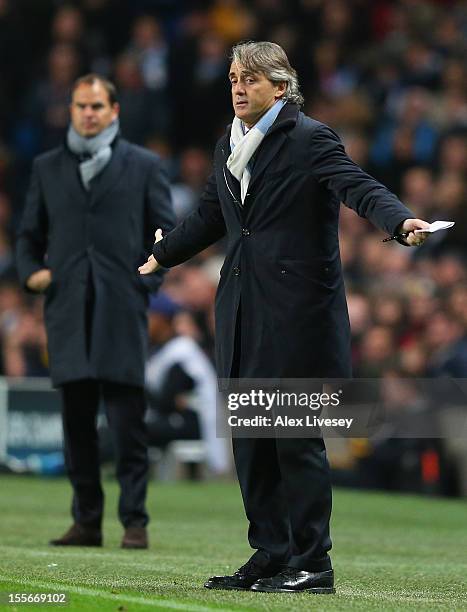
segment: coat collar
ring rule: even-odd
[[[298,119],[299,111],[300,110],[298,105],[290,103],[286,103],[279,113],[276,119],[265,135],[260,147],[260,149],[264,142],[269,136],[277,131],[295,126]],[[225,164],[230,154],[230,140],[231,124],[229,124],[223,137],[220,144],[224,159]]]
[[[297,122],[299,109],[298,105],[292,104],[286,104],[279,114],[276,120],[269,129],[255,154],[255,160],[253,165],[251,177],[249,185],[249,191],[254,189],[255,185],[266,169],[270,162],[274,159],[285,142],[287,138],[287,130],[295,126]]]
[[[94,206],[104,197],[106,193],[118,183],[122,177],[126,158],[128,151],[128,144],[123,140],[118,138],[113,145],[113,151],[111,159],[107,165],[99,175],[91,183],[91,188],[89,192],[84,189],[79,176],[78,163],[77,157],[66,146],[62,161],[62,167],[59,176],[67,192],[73,200],[84,206]]]
[[[121,180],[124,175],[124,169],[127,155],[129,150],[126,142],[119,138],[113,148],[112,156],[110,161],[97,178],[96,184],[93,186],[91,181],[90,200],[90,205],[94,206],[102,199],[109,190],[114,188]]]
[[[79,205],[85,207],[87,200],[87,193],[81,182],[79,174],[77,157],[65,146],[64,148],[64,152],[61,156],[61,161],[59,170],[57,174],[57,180],[62,186],[68,196]]]
[[[255,154],[255,160],[253,166],[252,173],[249,185],[249,191],[253,189],[259,178],[285,142],[287,130],[295,126],[297,122],[299,113],[299,106],[288,102],[281,110],[275,121],[269,129]],[[227,169],[226,164],[228,158],[230,154],[230,133],[231,125],[229,125],[221,145],[224,161],[224,170],[237,197],[240,198],[240,187],[239,183]]]
[[[299,109],[299,105],[291,103],[286,103],[281,110],[272,126],[269,129],[265,136],[265,138],[273,133],[278,130],[281,130],[295,126],[298,119]]]

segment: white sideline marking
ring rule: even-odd
[[[32,581],[21,581],[8,576],[0,575],[0,580],[7,581],[16,584],[20,584],[25,586],[43,589],[52,592],[69,592],[91,597],[98,597],[104,599],[150,606],[164,609],[181,610],[191,612],[211,612],[220,608],[212,607],[203,606],[193,603],[182,603],[167,599],[160,600],[154,599],[146,599],[142,597],[120,594],[115,594],[84,587],[79,587],[62,583],[47,583]],[[221,612],[233,612],[235,611],[223,607]]]
[[[81,595],[111,600],[127,602],[161,608],[191,612],[212,612],[220,607],[210,607],[192,603],[183,603],[167,599],[146,599],[142,597],[120,594],[116,594],[84,587],[80,587],[61,583],[46,583],[34,581],[22,581],[8,576],[0,575],[0,580],[31,587],[43,589],[52,592],[69,592]],[[445,599],[441,597],[424,597],[420,594],[405,595],[400,593],[367,593],[361,590],[346,586],[337,586],[337,595],[342,595],[370,600],[387,601],[405,603],[445,603],[450,601],[449,596]],[[222,607],[222,612],[237,612],[228,608]]]

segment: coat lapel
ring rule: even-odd
[[[286,134],[281,131],[268,138],[267,142],[266,140],[267,134],[257,151],[252,170],[248,191],[252,191],[256,183],[262,175],[271,161],[275,158],[286,139]]]
[[[269,164],[276,156],[286,140],[286,129],[292,127],[296,124],[299,110],[298,106],[290,104],[286,104],[281,111],[275,121],[266,134],[256,152],[249,185],[249,191],[254,189],[255,184],[262,175]]]
[[[266,134],[258,149],[253,157],[253,168],[248,191],[252,190],[255,184],[261,177],[268,165],[278,153],[280,149],[286,141],[286,130],[292,127],[296,124],[300,107],[294,104],[286,104],[280,112],[276,120]],[[232,199],[241,202],[241,190],[240,183],[230,172],[227,167],[227,161],[230,154],[230,132],[231,126],[228,126],[227,131],[220,145],[223,157],[223,165],[222,172],[224,181]]]
[[[226,184],[227,189],[231,195],[233,200],[240,204],[241,200],[241,191],[240,182],[236,178],[230,171],[227,166],[227,161],[230,155],[230,130],[231,126],[230,125],[225,136],[223,142],[221,142],[221,149],[223,157],[223,166],[222,170],[223,178]]]
[[[64,190],[70,198],[82,207],[86,206],[87,194],[82,184],[79,176],[78,161],[69,151],[65,149],[64,153],[61,157],[61,166],[59,172],[57,172],[57,180],[61,183]]]
[[[125,142],[119,139],[114,148],[110,162],[107,165],[96,179],[94,186],[91,181],[90,200],[90,205],[93,206],[104,198],[105,194],[112,188],[114,188],[121,179],[124,174],[124,168],[126,157],[128,153],[128,148]]]

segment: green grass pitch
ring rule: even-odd
[[[229,591],[210,591],[203,587],[204,580],[212,574],[232,572],[250,556],[246,537],[246,524],[236,483],[185,483],[151,484],[149,497],[151,549],[147,551],[127,551],[119,549],[121,529],[116,517],[117,485],[111,481],[105,482],[107,504],[103,548],[54,549],[47,545],[48,539],[61,534],[69,525],[70,488],[65,480],[2,476],[0,480],[0,592],[49,592],[66,592],[70,600],[65,611],[134,612],[154,610],[174,610],[200,612],[212,610],[290,611],[303,610],[467,610],[467,506],[465,501],[446,500],[337,490],[334,496],[333,534],[334,546],[332,554],[336,576],[336,595],[283,594],[279,595]],[[50,610],[58,607],[18,604],[16,610]],[[15,609],[3,604],[0,609]]]

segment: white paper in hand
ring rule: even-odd
[[[455,222],[449,221],[436,221],[431,223],[428,228],[424,229],[418,229],[414,231],[415,234],[426,233],[433,233],[440,230],[448,229],[455,225]]]

